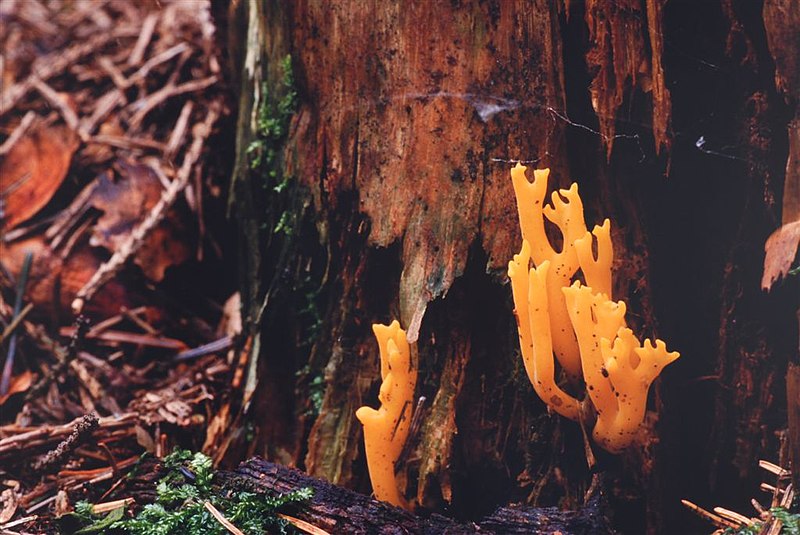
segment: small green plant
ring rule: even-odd
[[[246,152],[248,156],[251,170],[263,173],[264,177],[263,186],[280,195],[287,190],[289,183],[289,177],[283,174],[280,155],[287,137],[290,120],[296,108],[297,96],[294,85],[291,57],[287,55],[281,62],[283,74],[280,93],[284,95],[277,99],[271,92],[267,83],[262,84],[256,117],[256,127],[255,138],[249,145]],[[274,231],[287,230],[281,227],[281,217]],[[284,221],[282,227],[287,227]]]
[[[780,521],[782,525],[779,535],[800,535],[800,513],[796,514],[791,513],[783,507],[774,507],[769,510],[771,515]],[[723,531],[723,535],[759,535],[762,531],[764,524],[763,522],[755,522],[748,526],[742,526],[738,528],[728,528]]]
[[[296,94],[291,63],[291,56],[287,55],[281,62],[283,77],[281,83],[284,95],[276,101],[266,83],[262,84],[259,104],[256,117],[256,139],[251,142],[247,150],[250,160],[251,169],[257,170],[263,166],[267,167],[269,178],[278,178],[279,171],[276,167],[279,152],[288,132],[289,121],[296,108]],[[274,186],[275,191],[281,192],[287,185],[282,181]]]
[[[316,375],[308,364],[295,373],[299,380],[307,384],[307,396],[309,400],[309,404],[305,414],[314,416],[318,415],[322,407],[323,400],[326,386],[324,375],[317,373]]]
[[[758,535],[760,532],[763,525],[761,522],[756,522],[751,525],[743,525],[740,527],[735,529],[730,527],[725,529],[722,533],[725,535]]]
[[[781,535],[800,535],[800,513],[794,514],[782,507],[775,507],[770,510],[771,514],[782,523]]]
[[[105,533],[112,525],[120,520],[124,517],[125,511],[124,507],[120,507],[108,513],[104,516],[100,516],[93,513],[92,504],[85,502],[78,502],[75,507],[75,510],[73,514],[84,527],[73,532],[77,535],[81,535],[95,533]]]
[[[213,487],[214,474],[211,459],[201,453],[194,453],[184,450],[177,450],[164,459],[165,475],[157,484],[157,497],[155,502],[147,505],[133,518],[124,519],[124,509],[120,508],[102,516],[92,513],[92,505],[86,502],[77,502],[74,515],[84,527],[72,533],[78,534],[115,532],[139,535],[224,535],[230,532],[209,512],[205,504],[210,503],[238,528],[248,534],[289,533],[292,528],[286,521],[277,516],[277,510],[284,505],[309,499],[312,494],[310,488],[274,497],[242,491],[232,491]]]
[[[283,76],[278,89],[271,91],[267,83],[262,83],[255,118],[256,125],[255,138],[251,141],[246,150],[251,171],[261,176],[263,188],[273,193],[270,203],[276,211],[280,213],[271,226],[273,233],[291,234],[294,227],[294,222],[290,211],[276,209],[288,202],[290,176],[284,175],[281,155],[286,141],[291,117],[296,110],[297,96],[294,85],[291,56],[287,55],[280,61]]]

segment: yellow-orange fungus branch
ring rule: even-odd
[[[375,498],[409,509],[409,505],[399,492],[395,475],[395,464],[407,439],[413,410],[413,399],[417,378],[417,368],[411,358],[405,331],[400,328],[399,322],[395,321],[388,325],[373,324],[373,330],[379,345],[382,384],[379,393],[380,408],[376,410],[367,406],[359,408],[356,412],[356,416],[363,425],[368,468]]]
[[[524,166],[518,164],[510,171],[517,200],[522,238],[521,251],[510,261],[508,272],[511,282],[523,361],[529,378],[540,398],[554,411],[573,420],[578,420],[579,402],[557,386],[554,355],[574,385],[582,376],[588,396],[598,416],[592,436],[599,445],[611,452],[619,452],[632,443],[644,418],[649,386],[665,366],[679,357],[677,352],[667,352],[665,343],[657,339],[653,345],[648,339],[641,347],[633,332],[625,326],[626,304],[612,301],[612,280],[613,248],[611,238],[611,224],[608,219],[588,233],[584,219],[583,208],[576,184],[552,194],[550,206],[543,205],[547,186],[548,170],[534,170],[534,182],[527,181]],[[545,233],[544,217],[561,231],[563,244],[557,253]],[[584,283],[573,279],[580,268]]]
[[[525,175],[526,167],[518,164],[510,171],[516,196],[523,241],[529,241],[533,263],[537,267],[547,260],[551,265],[547,274],[546,288],[549,307],[550,328],[553,350],[560,365],[573,383],[578,383],[581,373],[580,357],[576,340],[571,328],[561,288],[569,285],[579,266],[579,261],[574,242],[588,233],[584,222],[582,202],[578,194],[577,184],[573,184],[570,189],[553,192],[551,198],[552,206],[544,206],[549,170],[534,170],[534,182],[529,182]],[[559,228],[563,238],[561,251],[557,253],[546,235],[544,221],[545,217]]]
[[[515,314],[517,318],[521,351],[526,372],[537,394],[556,412],[570,419],[577,420],[579,409],[577,400],[559,388],[555,381],[555,367],[553,357],[546,285],[547,274],[550,266],[549,261],[545,261],[537,268],[528,270],[530,255],[530,248],[527,241],[523,241],[522,251],[509,264],[508,271],[515,303]]]
[[[602,419],[598,415],[598,421],[593,433],[595,440],[608,451],[619,452],[635,440],[637,431],[645,416],[647,393],[652,382],[666,365],[680,357],[678,352],[668,352],[664,341],[658,340],[653,344],[648,338],[641,347],[630,329],[621,328],[613,342],[607,339],[601,340],[601,348],[605,361],[605,368],[609,376],[609,381],[613,385],[618,404],[613,419],[611,413]]]
[[[601,226],[595,226],[591,233],[586,232],[584,236],[574,241],[580,267],[587,285],[591,287],[597,293],[604,294],[610,298],[612,294],[612,282],[611,271],[613,260],[613,248],[610,235],[611,225],[607,218]],[[592,234],[597,241],[597,256],[595,257],[592,251]]]

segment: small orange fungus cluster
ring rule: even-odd
[[[544,206],[549,170],[535,170],[533,183],[526,178],[526,166],[518,164],[511,170],[523,240],[521,250],[509,263],[508,274],[511,282],[524,366],[536,393],[553,411],[573,420],[579,420],[579,401],[561,388],[556,381],[556,359],[572,384],[585,383],[588,396],[598,415],[592,438],[605,449],[616,454],[632,444],[645,415],[649,386],[665,366],[679,357],[678,352],[668,352],[662,340],[640,343],[625,323],[626,304],[612,301],[611,274],[613,255],[609,219],[589,232],[585,224],[582,204],[576,184],[552,194],[551,205]],[[564,241],[559,252],[552,246],[545,232],[545,218],[560,230]],[[585,282],[575,279],[579,269]]]
[[[359,408],[356,412],[356,416],[363,425],[367,463],[374,494],[377,499],[408,509],[411,507],[400,494],[395,475],[395,465],[408,437],[413,407],[413,399],[417,378],[417,368],[410,356],[410,350],[405,331],[401,329],[398,320],[388,325],[373,324],[373,330],[379,345],[382,383],[379,394],[380,408],[376,409],[366,406]]]

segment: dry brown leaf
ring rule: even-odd
[[[227,432],[230,426],[230,403],[226,402],[216,414],[211,419],[206,429],[206,437],[201,450],[213,457],[219,447],[224,441]]]
[[[147,165],[119,161],[117,167],[123,177],[114,183],[105,176],[101,176],[91,202],[94,207],[104,212],[95,225],[91,241],[92,245],[104,247],[110,251],[116,251],[137,225],[142,222],[161,197],[163,187],[155,172]],[[157,282],[161,281],[167,268],[183,262],[191,256],[184,220],[172,209],[166,219],[148,234],[142,247],[135,256],[135,261],[150,280]]]
[[[22,373],[12,378],[9,385],[9,389],[5,395],[0,396],[0,406],[2,406],[12,395],[27,391],[33,383],[36,376],[33,372],[27,370]]]
[[[800,220],[800,115],[792,121],[787,128],[789,136],[789,152],[786,165],[783,194],[782,217],[782,222],[785,224],[796,220]]]
[[[4,524],[12,519],[17,509],[19,500],[19,496],[16,490],[11,488],[3,490],[0,494],[0,525]]]
[[[68,494],[65,490],[61,489],[56,495],[56,498],[54,504],[54,511],[57,516],[61,516],[72,512],[72,506],[70,502]]]
[[[782,226],[770,235],[765,244],[765,252],[764,271],[761,283],[762,289],[770,290],[775,281],[787,275],[796,256],[800,239],[800,219]]]
[[[34,256],[26,292],[26,300],[35,304],[37,312],[50,313],[58,309],[69,310],[69,306],[79,289],[87,282],[102,263],[103,257],[85,243],[74,250],[65,261],[48,247],[40,235],[7,243],[0,241],[0,263],[15,277],[19,275],[25,256],[29,251]],[[112,315],[118,312],[121,306],[133,307],[133,303],[128,289],[117,281],[110,281],[90,303],[89,310],[106,315]]]
[[[0,197],[4,205],[4,228],[9,230],[32,217],[49,202],[66,177],[73,155],[79,144],[77,137],[73,132],[65,127],[41,127],[35,128],[17,142],[0,165]]]
[[[136,439],[138,444],[144,448],[147,452],[151,453],[155,453],[156,449],[156,444],[149,432],[139,425],[136,425],[135,428]]]

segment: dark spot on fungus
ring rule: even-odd
[[[561,406],[563,402],[562,401],[560,397],[556,395],[554,395],[550,398],[550,402],[555,406]]]

